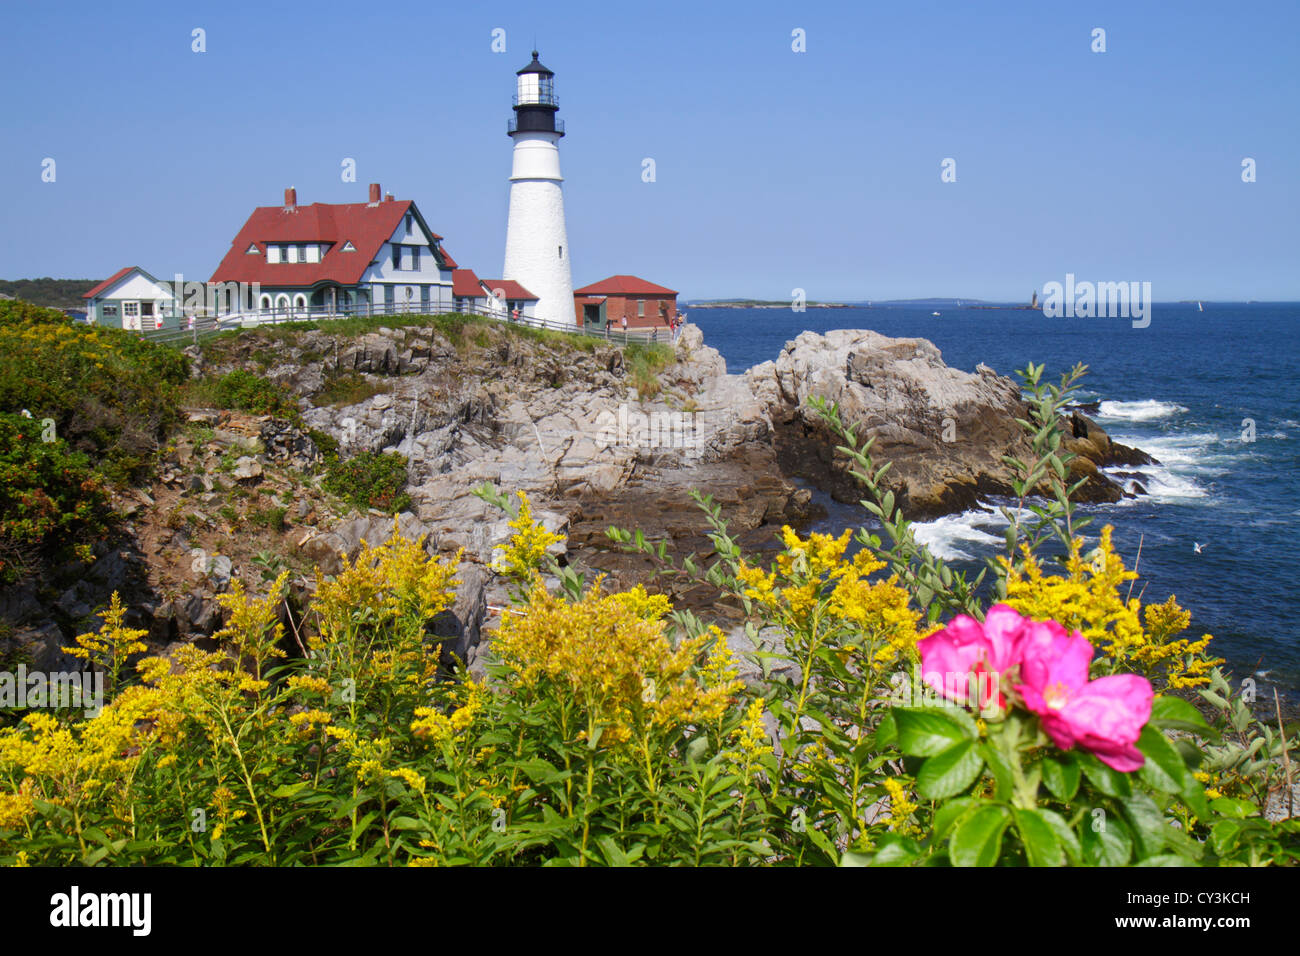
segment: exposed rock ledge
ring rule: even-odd
[[[648,562],[607,549],[607,527],[641,528],[651,540],[667,537],[675,553],[710,551],[705,517],[690,499],[692,489],[714,496],[733,535],[750,551],[772,546],[775,529],[809,518],[811,492],[795,483],[800,477],[846,501],[862,497],[832,450],[837,443],[804,405],[811,394],[839,402],[846,421],[876,439],[875,457],[894,464],[888,479],[914,518],[964,509],[982,494],[1008,493],[1011,475],[1001,456],[1025,453],[1016,418],[1027,414],[1015,383],[982,366],[973,374],[946,367],[934,345],[922,339],[892,339],[865,330],[801,334],[774,361],[736,375],[689,324],[675,346],[674,361],[657,374],[659,393],[643,402],[630,383],[625,353],[601,342],[588,352],[489,325],[452,341],[433,329],[383,329],[358,337],[311,331],[288,337],[242,336],[214,354],[191,349],[196,374],[254,368],[297,393],[307,426],[329,433],[344,453],[389,450],[408,456],[413,508],[399,519],[407,536],[425,535],[433,552],[466,552],[456,605],[438,626],[452,652],[469,660],[504,595],[488,564],[509,533],[505,517],[472,494],[482,482],[531,495],[537,517],[569,538],[559,560],[612,575],[611,585],[626,586],[647,576]],[[212,481],[222,449],[240,447],[234,479],[262,501],[290,505],[280,545],[298,565],[336,571],[340,553],[355,557],[362,539],[378,544],[392,531],[390,518],[335,514],[304,472],[320,457],[310,437],[283,420],[247,421],[243,438],[203,412],[195,417],[215,423],[215,444],[199,454],[182,441],[152,488],[140,491],[126,539],[112,544],[90,574],[56,599],[60,614],[41,613],[48,605],[31,587],[0,592],[0,616],[36,662],[50,666],[62,658],[56,649],[85,627],[88,613],[118,589],[132,609],[131,625],[147,627],[156,643],[200,639],[221,625],[214,596],[238,576],[256,582],[261,575],[233,533],[223,540]],[[1100,464],[1148,462],[1143,453],[1114,444],[1096,424],[1076,413],[1068,440],[1089,501],[1116,501],[1124,492],[1098,471]],[[680,586],[674,600],[722,619],[733,615],[708,588]],[[322,400],[338,377],[346,376],[365,398],[340,407]],[[195,510],[203,520],[177,530],[168,517]],[[196,548],[222,554],[196,565]],[[300,602],[311,584],[296,586]]]
[[[786,345],[778,359],[748,370],[746,380],[768,411],[773,425],[778,458],[784,472],[813,480],[840,500],[858,501],[862,491],[847,469],[847,457],[834,451],[839,443],[807,403],[814,395],[839,404],[843,422],[854,427],[859,440],[874,438],[872,453],[878,464],[892,463],[884,481],[910,517],[925,518],[967,509],[982,495],[1011,494],[1014,475],[1004,457],[1029,458],[1029,444],[1016,419],[1030,417],[1017,383],[982,364],[973,374],[945,366],[935,345],[920,338],[889,338],[870,331],[838,330],[821,335],[807,331]],[[1111,502],[1124,497],[1125,491],[1098,470],[1106,464],[1141,464],[1152,460],[1140,452],[1112,442],[1100,426],[1076,412],[1064,446],[1075,455],[1072,480],[1087,479],[1077,496],[1084,501]]]

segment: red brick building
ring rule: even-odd
[[[607,324],[614,329],[623,328],[622,321],[626,317],[626,328],[666,327],[677,321],[677,292],[635,276],[616,275],[575,290],[575,313],[578,323],[587,326],[603,327]]]

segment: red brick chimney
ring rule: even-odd
[[[284,206],[286,210],[295,210],[297,205],[296,191],[295,187],[289,187],[284,190]]]
[[[381,191],[380,184],[376,183],[369,184],[369,204],[376,204],[380,202],[381,196]]]

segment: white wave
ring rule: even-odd
[[[978,550],[988,550],[987,546],[1000,546],[1005,542],[1002,534],[992,534],[979,529],[985,527],[1004,528],[1009,522],[999,513],[977,509],[913,524],[912,529],[918,543],[924,545],[937,557],[946,561],[961,560],[975,560],[976,556],[965,549]]]
[[[1189,408],[1173,403],[1149,399],[1136,401],[1103,401],[1099,404],[1098,413],[1099,418],[1123,421],[1147,421],[1164,418],[1187,412]]]
[[[1142,477],[1138,480],[1145,489],[1149,500],[1158,502],[1205,498],[1209,496],[1209,491],[1192,477],[1179,474],[1163,466],[1143,466],[1139,468],[1127,468],[1122,470],[1138,472]]]
[[[1112,436],[1114,441],[1137,448],[1158,459],[1163,466],[1196,471],[1212,470],[1222,474],[1222,469],[1216,467],[1236,457],[1226,451],[1223,440],[1217,434],[1206,432],[1195,432],[1144,437],[1136,435]]]

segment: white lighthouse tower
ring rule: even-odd
[[[539,298],[534,311],[538,318],[557,323],[576,324],[569,251],[566,233],[558,143],[564,135],[564,123],[556,119],[559,104],[554,92],[554,73],[540,63],[535,49],[532,61],[517,73],[517,90],[508,132],[514,143],[509,208],[503,278],[517,281]]]

